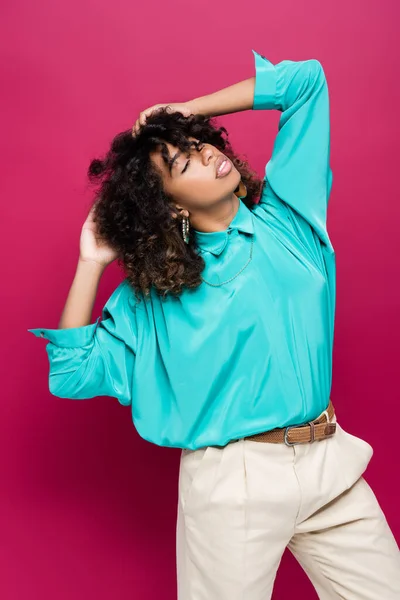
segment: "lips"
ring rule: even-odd
[[[226,156],[222,155],[220,155],[217,160],[215,165],[216,169],[216,178],[218,178],[222,177],[228,173],[231,170],[232,166],[230,161]],[[222,165],[222,169],[220,169],[221,165]]]

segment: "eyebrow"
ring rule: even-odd
[[[172,158],[168,160],[168,166],[170,174],[172,175],[172,169],[176,166],[176,161],[182,153],[178,151],[178,152],[175,153]],[[194,145],[196,145],[195,143]]]
[[[172,158],[169,162],[169,172],[172,173],[172,167],[173,169],[176,165],[176,161],[180,155],[181,153],[178,151]]]

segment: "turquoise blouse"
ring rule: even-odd
[[[327,84],[322,65],[315,59],[300,61],[284,60],[275,65],[253,50],[256,74],[253,110],[278,109],[281,114],[271,157],[266,165],[264,189],[259,203],[250,209],[239,198],[239,209],[227,229],[210,233],[196,231],[195,236],[206,265],[202,275],[207,282],[216,283],[232,278],[247,262],[253,241],[253,258],[239,275],[220,287],[213,287],[204,282],[196,290],[185,290],[178,298],[160,299],[156,293],[137,304],[127,278],[112,293],[95,323],[80,327],[63,329],[29,329],[36,337],[45,337],[49,366],[49,390],[55,396],[74,399],[110,396],[131,409],[133,423],[141,437],[157,445],[193,449],[209,445],[224,445],[231,440],[278,427],[303,423],[317,417],[328,405],[331,387],[335,300],[335,254],[326,229],[327,206],[332,184],[332,173],[329,165],[330,145],[329,101]]]

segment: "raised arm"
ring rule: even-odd
[[[115,251],[100,242],[94,223],[91,210],[82,228],[80,244],[80,256],[74,279],[69,292],[59,324],[59,329],[38,328],[27,330],[36,336],[48,339],[46,349],[49,361],[49,390],[53,395],[65,398],[82,399],[105,395],[115,397],[123,404],[131,404],[131,383],[136,351],[136,305],[133,291],[130,286],[128,280],[124,280],[116,289],[108,300],[102,311],[102,317],[91,323],[92,311],[100,279],[105,269],[116,257]]]
[[[213,116],[217,116],[251,109],[255,110],[274,109],[282,111],[271,157],[266,164],[266,184],[260,205],[266,207],[267,202],[274,203],[279,199],[291,207],[309,223],[326,244],[330,244],[326,229],[327,206],[332,184],[332,172],[330,166],[330,134],[329,101],[327,82],[321,63],[315,59],[301,61],[283,60],[275,65],[265,57],[253,50],[256,75],[210,94],[196,98],[187,103],[193,112]],[[262,139],[258,146],[264,151]]]
[[[47,339],[46,350],[49,361],[49,391],[54,395],[62,398],[85,399],[100,396],[110,396],[116,398],[122,405],[130,405],[132,401],[132,392],[131,387],[135,358],[137,337],[136,332],[136,320],[134,294],[127,280],[124,280],[114,291],[102,309],[102,316],[97,318],[95,323],[82,326],[59,329],[38,328],[27,330],[36,336]]]
[[[280,119],[271,157],[266,164],[265,172],[267,183],[260,205],[266,203],[275,196],[293,208],[312,226],[323,241],[329,243],[326,230],[327,208],[333,179],[330,164],[330,126],[328,86],[322,65],[318,60],[312,59],[301,61],[284,60],[274,65],[266,58],[253,50],[255,60],[256,76],[253,104],[253,110],[276,109],[282,112]]]

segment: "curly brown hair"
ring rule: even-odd
[[[217,127],[213,118],[198,114],[187,117],[179,112],[169,112],[163,107],[149,115],[145,123],[134,137],[131,130],[121,132],[114,137],[104,158],[91,160],[88,170],[89,181],[96,186],[93,215],[100,237],[118,252],[118,262],[136,293],[136,299],[140,301],[140,294],[149,295],[151,286],[160,295],[172,294],[179,295],[184,287],[195,288],[202,284],[201,274],[205,265],[204,260],[198,251],[192,230],[188,245],[183,241],[180,220],[172,216],[171,199],[164,190],[162,176],[150,159],[150,153],[161,146],[161,155],[168,161],[167,142],[179,148],[182,152],[187,153],[194,144],[188,138],[196,138],[200,144],[209,143],[228,156],[239,172],[248,192],[243,201],[249,209],[261,194],[263,182],[249,166],[246,160],[242,160],[234,153],[228,138],[228,131],[223,127]]]

